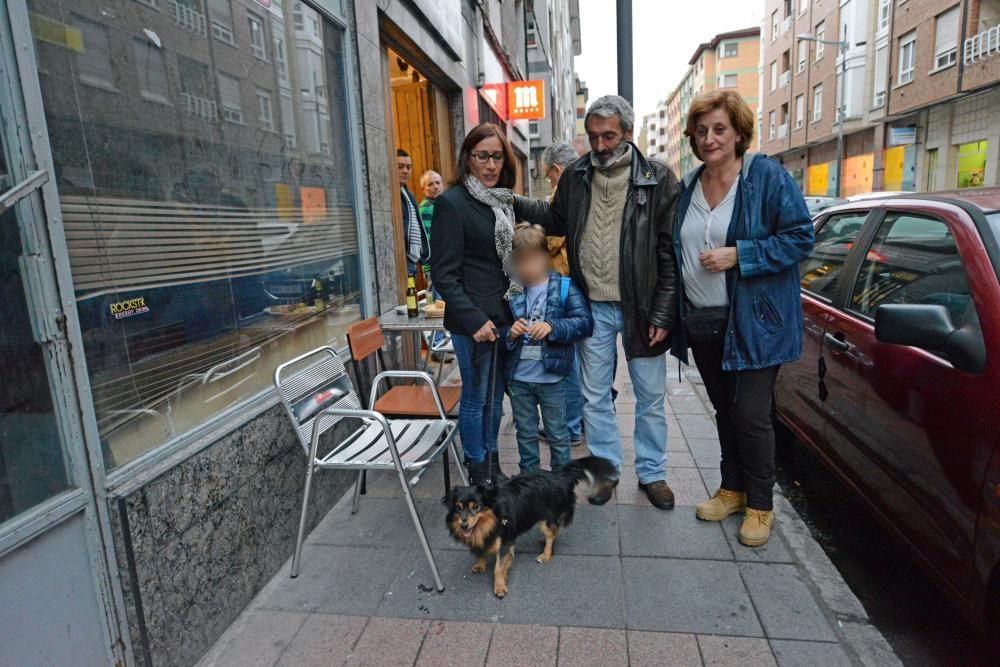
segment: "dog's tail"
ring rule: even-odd
[[[613,464],[606,458],[595,456],[589,456],[574,460],[561,468],[560,472],[570,477],[576,483],[587,479],[593,491],[608,483],[615,478],[617,472]]]

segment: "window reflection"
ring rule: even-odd
[[[301,2],[261,3],[254,0],[163,0],[156,2],[31,0],[31,20],[94,402],[109,464],[118,465],[171,438],[201,426],[213,416],[270,387],[270,372],[278,363],[321,344],[342,345],[345,327],[360,318],[360,277],[352,166],[347,147],[348,125],[343,32],[310,6]]]

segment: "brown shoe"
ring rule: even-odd
[[[774,519],[773,511],[754,509],[748,507],[745,512],[744,519],[738,534],[738,541],[747,547],[756,547],[764,545],[769,539]]]
[[[698,504],[696,508],[696,518],[706,521],[720,521],[732,514],[746,511],[746,496],[745,492],[729,490],[721,487],[710,499]]]
[[[606,504],[611,497],[620,480],[609,480],[603,483],[597,484],[592,493],[588,498],[588,503],[599,506]]]
[[[647,484],[639,483],[639,488],[645,492],[652,505],[662,510],[670,510],[674,508],[675,502],[674,494],[665,481],[659,480]]]

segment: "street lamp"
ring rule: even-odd
[[[835,46],[839,48],[841,63],[841,75],[837,90],[837,121],[838,125],[837,146],[837,175],[835,196],[839,198],[842,191],[843,159],[843,132],[846,113],[846,68],[847,52],[850,46],[849,42],[845,40],[841,41],[821,40],[809,33],[797,34],[795,40],[813,42],[821,44]]]

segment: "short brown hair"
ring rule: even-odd
[[[689,108],[684,135],[688,137],[692,152],[700,160],[696,139],[696,125],[700,116],[720,108],[725,110],[735,131],[740,135],[741,139],[736,146],[736,154],[740,157],[747,151],[753,140],[755,123],[754,115],[742,96],[731,90],[714,90],[696,96]]]
[[[527,250],[531,249],[548,253],[547,237],[544,230],[540,225],[522,222],[516,225],[514,231],[512,246],[515,251]]]
[[[511,146],[503,132],[498,126],[492,123],[482,123],[471,130],[462,143],[458,157],[455,176],[452,185],[462,184],[469,172],[467,163],[475,146],[485,139],[495,137],[501,142],[504,155],[504,162],[501,167],[497,187],[513,188],[517,180],[517,163]]]

